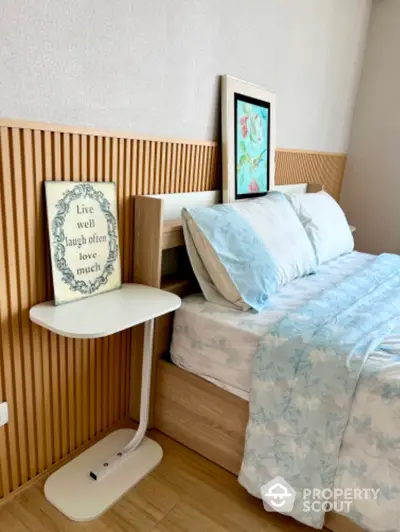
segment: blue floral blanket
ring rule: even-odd
[[[262,488],[277,477],[282,477],[295,491],[294,507],[285,513],[314,528],[322,528],[325,515],[324,506],[313,510],[305,502],[305,494],[311,490],[333,490],[342,442],[360,373],[368,357],[391,331],[400,328],[400,256],[385,254],[380,256],[364,269],[350,276],[333,288],[324,291],[316,298],[292,312],[268,330],[261,340],[254,363],[249,422],[247,427],[245,451],[239,481],[253,495],[260,497]]]

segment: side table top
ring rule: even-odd
[[[107,336],[129,328],[173,311],[180,307],[181,299],[176,295],[160,289],[138,284],[123,284],[120,289],[55,307],[54,301],[41,303],[31,308],[29,315],[33,322],[55,333],[66,337],[77,338],[97,338]]]

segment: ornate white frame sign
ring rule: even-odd
[[[74,182],[46,181],[45,185],[50,244],[55,304],[58,305],[117,289],[121,287],[121,274],[118,233],[116,192],[115,183],[90,182]]]

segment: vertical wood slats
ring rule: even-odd
[[[276,153],[275,182],[277,184],[314,183],[323,184],[325,190],[331,194],[336,199],[339,201],[346,159],[346,155],[320,152],[313,152],[293,150],[285,150],[279,149]]]
[[[128,331],[104,339],[90,340],[75,340],[56,336],[32,324],[28,316],[29,308],[36,303],[52,298],[51,275],[43,183],[46,179],[73,181],[111,181],[116,182],[123,282],[130,282],[133,277],[133,251],[134,221],[132,196],[137,195],[215,190],[220,188],[219,149],[216,143],[142,139],[135,136],[0,120],[0,401],[8,400],[11,422],[0,430],[0,497],[5,496],[129,414],[129,379],[131,362],[132,334]],[[345,160],[345,155],[313,153],[277,150],[275,183],[322,182],[335,197],[339,196]]]
[[[191,143],[133,138],[45,126],[1,122],[0,132],[0,401],[8,400],[11,422],[0,430],[0,497],[5,496],[126,416],[129,410],[129,382],[132,340],[130,331],[99,340],[77,340],[60,337],[32,324],[29,319],[29,307],[53,297],[43,181],[47,180],[86,181],[114,181],[117,187],[122,273],[124,282],[132,281],[133,274],[133,194],[211,190],[219,180],[210,174],[201,180],[195,165],[202,148],[211,158],[218,150],[216,143]],[[183,168],[187,168],[187,177],[183,180],[180,156],[183,150],[186,156]]]

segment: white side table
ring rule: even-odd
[[[124,284],[121,289],[56,307],[52,301],[39,304],[30,309],[30,319],[35,323],[59,335],[74,338],[97,338],[110,335],[145,322],[140,418],[138,430],[122,429],[112,433],[68,463],[49,477],[46,482],[44,490],[46,498],[60,511],[74,521],[87,521],[97,518],[109,508],[128,490],[134,486],[160,463],[163,452],[161,446],[145,436],[148,425],[154,324],[154,319],[179,308],[182,301],[177,295],[155,288],[137,284]]]

